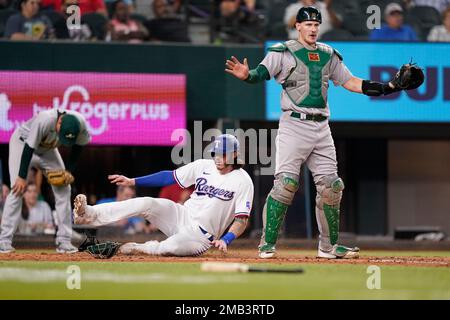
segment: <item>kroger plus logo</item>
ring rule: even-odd
[[[209,196],[210,198],[215,197],[221,200],[226,201],[232,200],[234,196],[234,192],[219,188],[217,188],[211,185],[208,185],[208,183],[207,179],[203,178],[198,178],[197,180],[196,178],[195,190],[196,194],[200,196],[205,195]]]
[[[166,120],[170,118],[170,108],[168,104],[164,103],[130,102],[98,101],[92,103],[89,91],[83,85],[72,85],[67,88],[64,93],[61,101],[60,97],[53,97],[53,106],[43,106],[35,102],[33,105],[33,114],[36,114],[43,110],[51,108],[56,108],[64,110],[71,110],[80,112],[86,119],[89,132],[93,135],[102,135],[108,128],[108,122],[111,120],[119,121],[136,120]]]

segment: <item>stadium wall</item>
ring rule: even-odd
[[[240,59],[247,57],[250,63],[256,64],[262,59],[264,52],[263,48],[259,46],[206,46],[167,44],[137,44],[99,43],[47,42],[20,42],[0,41],[0,70],[78,71],[142,73],[185,74],[187,78],[187,105],[188,119],[209,120],[221,118],[230,118],[260,120],[265,119],[264,91],[263,85],[244,85],[224,72],[226,59],[234,55]]]

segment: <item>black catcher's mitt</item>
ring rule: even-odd
[[[424,81],[424,74],[421,68],[415,63],[403,64],[390,83],[395,89],[406,90],[410,90],[418,88]]]
[[[94,257],[98,259],[108,259],[114,256],[117,252],[121,244],[117,242],[108,241],[104,243],[95,244],[87,247],[87,251]]]

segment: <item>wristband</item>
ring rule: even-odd
[[[264,65],[258,65],[258,67],[249,71],[249,73],[248,77],[244,81],[248,83],[252,83],[252,84],[261,82],[265,80],[269,80],[270,79],[270,75],[267,69]]]
[[[402,89],[392,88],[386,83],[382,83],[369,80],[363,80],[362,85],[362,93],[369,96],[378,96],[391,94],[398,91],[402,91],[400,90]]]
[[[236,238],[236,235],[234,233],[230,232],[228,232],[228,233],[224,235],[221,239],[223,241],[228,245]]]

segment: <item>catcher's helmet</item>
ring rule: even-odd
[[[302,7],[298,12],[296,18],[296,22],[311,21],[316,21],[320,23],[322,23],[322,19],[321,12],[316,8],[312,6],[307,6],[309,7]]]
[[[239,152],[240,146],[239,142],[236,137],[230,134],[223,134],[218,136],[217,136],[213,143],[213,147],[210,150],[210,151],[213,157],[216,154],[230,154],[234,152]]]

